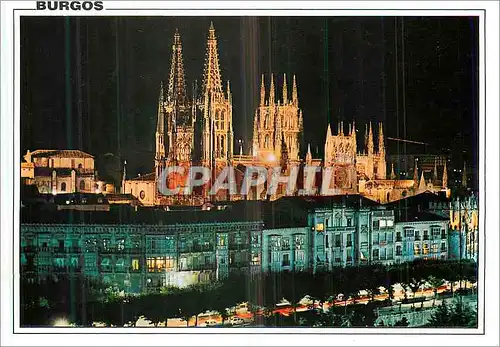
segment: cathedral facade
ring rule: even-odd
[[[329,125],[326,134],[323,158],[314,158],[309,147],[303,157],[303,115],[299,105],[296,75],[291,78],[291,93],[289,93],[287,76],[276,78],[272,73],[269,77],[269,89],[263,74],[260,89],[260,101],[255,111],[253,126],[251,153],[244,156],[240,148],[239,156],[234,154],[233,114],[232,97],[229,81],[223,82],[221,73],[215,29],[211,23],[208,33],[202,86],[193,85],[193,93],[189,96],[186,84],[181,37],[177,30],[174,34],[170,72],[168,83],[160,85],[155,142],[154,172],[127,180],[124,175],[121,192],[136,196],[143,205],[174,205],[178,204],[199,205],[215,200],[260,199],[277,199],[285,193],[283,186],[270,196],[265,193],[266,184],[249,191],[246,195],[223,193],[209,197],[207,186],[193,191],[189,194],[166,196],[159,192],[158,182],[164,169],[168,167],[183,167],[185,172],[169,175],[166,183],[169,188],[179,187],[181,191],[187,187],[189,168],[195,166],[210,168],[212,184],[216,176],[226,167],[234,168],[237,184],[241,186],[246,168],[252,166],[265,167],[268,171],[268,178],[275,174],[273,168],[281,167],[280,175],[289,175],[295,166],[300,170],[298,186],[304,181],[304,169],[311,166],[330,171],[333,184],[332,194],[360,194],[381,203],[389,202],[426,191],[434,192],[447,190],[446,165],[443,169],[443,178],[426,181],[422,173],[420,180],[416,164],[413,180],[397,180],[393,168],[388,178],[383,124],[378,124],[378,147],[374,143],[374,133],[371,123],[365,127],[364,143],[360,150],[357,141],[357,130],[354,122],[345,129],[343,122],[338,123],[336,135]],[[298,188],[294,194],[300,193]]]

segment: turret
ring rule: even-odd
[[[372,156],[374,152],[373,134],[372,129],[371,123],[370,121],[369,128],[368,138],[367,147],[367,151],[369,156]]]
[[[395,180],[396,178],[395,172],[394,169],[394,163],[392,163],[391,168],[391,177],[390,175],[391,180]]]
[[[443,189],[447,189],[448,187],[447,167],[446,160],[443,169],[442,183],[442,187]]]
[[[380,156],[386,157],[385,156],[385,147],[383,129],[383,124],[381,123],[379,123],[379,148],[378,146]]]
[[[298,95],[296,81],[296,77],[294,74],[293,78],[292,95],[292,101],[296,107],[297,105],[298,107]]]
[[[466,168],[466,164],[464,161],[464,165],[462,173],[462,187],[467,188],[467,177]]]
[[[283,103],[284,105],[288,104],[288,98],[287,85],[286,74],[284,74],[283,91],[282,89]]]
[[[306,155],[306,165],[309,165],[309,167],[312,163],[312,155],[310,147],[310,144],[308,144],[308,149]]]
[[[417,188],[418,184],[418,168],[417,163],[418,165],[418,159],[415,159],[414,166],[413,181],[414,179],[414,187]]]
[[[272,73],[271,75],[270,92],[269,101],[269,105],[274,105],[275,103],[275,94],[274,77]]]
[[[265,89],[264,78],[264,74],[262,74],[261,82],[260,97],[260,106],[264,106],[265,104]]]
[[[437,157],[435,157],[434,167],[433,174],[433,182],[436,182],[438,180],[437,165]]]

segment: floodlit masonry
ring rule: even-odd
[[[166,196],[177,195],[191,195],[196,187],[207,189],[209,195],[217,195],[221,191],[227,190],[230,195],[248,196],[252,187],[257,189],[257,194],[260,195],[263,190],[268,197],[275,196],[278,189],[281,185],[282,196],[309,195],[319,195],[326,196],[337,195],[341,193],[338,189],[334,187],[333,168],[323,168],[315,166],[306,166],[303,171],[304,177],[302,188],[298,188],[298,180],[299,166],[295,166],[290,169],[288,175],[284,174],[281,166],[271,167],[247,166],[243,178],[237,181],[234,166],[225,167],[216,175],[209,167],[195,166],[187,168],[182,166],[169,166],[161,171],[157,183],[159,193]],[[318,172],[321,177],[317,178]]]

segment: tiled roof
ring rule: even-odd
[[[93,158],[95,157],[85,152],[78,150],[36,150],[30,153],[33,158],[49,157],[68,158]]]

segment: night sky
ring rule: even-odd
[[[406,146],[407,153],[449,154],[453,166],[461,168],[465,159],[473,175],[473,182],[477,180],[478,138],[478,19],[465,17],[148,17],[21,17],[21,151],[48,148],[72,148],[84,150],[98,157],[106,153],[112,153],[127,160],[129,175],[151,172],[153,164],[157,103],[160,81],[168,82],[174,29],[178,28],[181,35],[188,90],[194,80],[202,81],[208,27],[212,20],[216,30],[223,81],[230,80],[233,94],[233,118],[235,139],[244,139],[246,152],[250,147],[254,110],[258,104],[261,73],[265,73],[268,88],[270,72],[277,75],[280,100],[284,72],[288,78],[288,89],[291,94],[291,76],[296,73],[300,106],[303,110],[305,143],[311,143],[314,157],[322,156],[326,130],[329,120],[336,131],[336,121],[343,119],[346,123],[355,119],[358,130],[358,143],[362,143],[365,122],[384,121],[386,136],[424,142],[428,145]],[[389,154],[403,153],[406,147],[398,142],[386,141]]]

